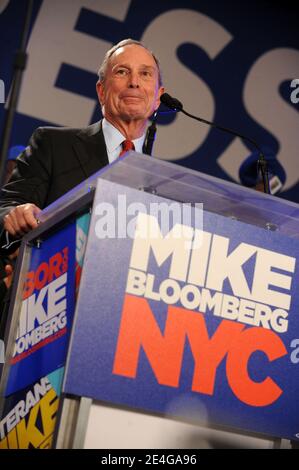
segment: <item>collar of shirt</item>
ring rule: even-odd
[[[127,138],[109,122],[104,118],[102,122],[102,128],[106,145],[109,163],[111,163],[118,158],[121,151],[121,143]],[[145,134],[139,138],[132,141],[134,144],[136,152],[142,153],[143,144],[145,139]]]

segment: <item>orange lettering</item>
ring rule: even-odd
[[[192,391],[213,396],[218,366],[226,358],[227,382],[239,400],[251,406],[266,406],[278,399],[282,392],[281,388],[268,376],[263,382],[257,383],[251,379],[248,372],[248,362],[252,354],[258,350],[263,351],[271,362],[287,353],[285,346],[277,334],[271,330],[255,327],[245,328],[244,324],[223,319],[216,330],[209,337],[204,314],[177,307],[169,306],[163,335],[146,299],[132,296],[126,294],[112,373],[132,378],[136,377],[141,347],[143,349],[158,383],[167,386],[178,387],[179,383],[186,340],[188,339],[194,360]]]
[[[285,346],[277,334],[270,330],[256,327],[246,329],[232,346],[229,351],[226,364],[227,378],[231,388],[235,395],[243,402],[252,406],[264,406],[269,405],[277,400],[283,391],[269,376],[261,382],[256,382],[251,379],[248,373],[248,362],[251,356],[255,351],[260,350],[266,354],[270,362],[283,356],[287,353]]]

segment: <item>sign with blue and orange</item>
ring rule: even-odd
[[[13,355],[10,366],[8,383],[6,390],[6,396],[26,387],[42,377],[64,365],[75,303],[75,260],[76,238],[76,223],[72,222],[61,230],[43,241],[41,248],[33,247],[30,264],[25,280],[19,322]]]
[[[97,191],[79,298],[72,349],[64,386],[64,391],[138,409],[190,418],[188,403],[199,410],[206,424],[221,425],[268,435],[293,439],[299,439],[298,395],[299,391],[299,295],[298,291],[299,271],[299,241],[280,234],[204,211],[203,228],[198,228],[191,224],[177,224],[165,230],[157,217],[151,213],[151,204],[159,202],[158,196],[130,189],[126,190],[127,203],[139,202],[139,211],[127,210],[127,222],[133,236],[116,236],[122,214],[117,213],[116,195],[121,193],[121,186],[103,181]],[[107,217],[109,203],[116,211],[117,225],[107,233],[110,221]],[[100,201],[105,201],[105,211]]]

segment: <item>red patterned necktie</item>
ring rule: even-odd
[[[135,150],[135,147],[133,142],[129,140],[124,140],[121,145],[122,145],[122,149],[119,155],[119,157],[120,157],[126,153],[127,151],[131,150]]]

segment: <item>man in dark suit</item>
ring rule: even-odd
[[[2,333],[2,313],[5,308],[6,300],[8,297],[8,292],[11,285],[13,273],[13,269],[12,260],[17,256],[17,252],[13,255],[9,255],[7,258],[0,255],[0,338],[2,338],[1,331]],[[10,179],[16,164],[16,159],[19,154],[26,148],[22,145],[18,145],[10,148],[7,156],[6,165],[5,163],[4,184]]]
[[[18,157],[16,168],[10,181],[3,187],[0,199],[0,218],[3,224],[7,244],[36,227],[39,211],[51,203],[88,177],[118,157],[124,149],[133,144],[136,151],[142,151],[147,121],[160,104],[160,97],[164,90],[162,84],[159,63],[155,56],[139,42],[131,40],[123,40],[107,52],[99,71],[99,78],[96,88],[104,119],[84,129],[58,128],[45,127],[37,129],[32,136],[28,148]]]

